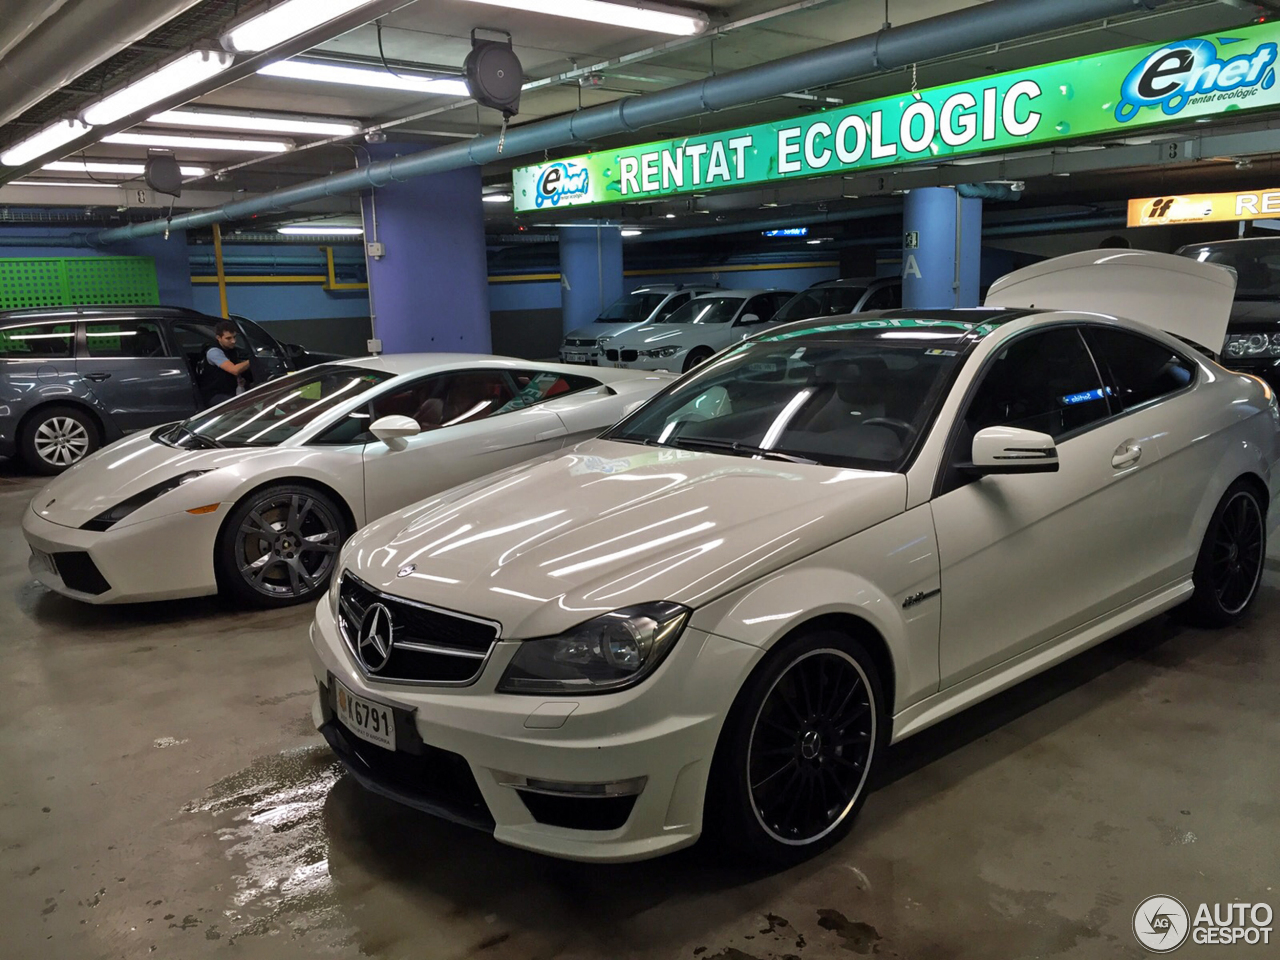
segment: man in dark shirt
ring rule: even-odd
[[[234,396],[245,389],[244,376],[250,365],[249,360],[237,361],[236,345],[238,330],[234,323],[224,320],[215,326],[215,344],[208,349],[205,356],[205,369],[201,384],[202,392],[207,401],[207,406],[214,406]]]

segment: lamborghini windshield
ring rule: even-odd
[[[240,446],[273,446],[290,439],[339,406],[390,379],[394,374],[343,365],[321,365],[258,387],[156,434],[157,440],[185,448]]]
[[[966,347],[962,341],[969,325],[958,324],[917,330],[856,329],[864,325],[848,322],[828,333],[813,330],[778,334],[743,343],[678,382],[605,435],[609,439],[737,455],[894,472],[904,464],[927,426]]]

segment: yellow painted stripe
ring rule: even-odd
[[[491,275],[487,278],[489,283],[517,283],[521,282],[560,281],[561,277],[561,273],[543,273],[539,274],[501,275]]]
[[[309,283],[322,284],[326,283],[328,278],[324,275],[282,275],[276,276],[254,275],[245,275],[241,276],[229,276],[225,277],[227,284],[266,284],[289,283]],[[219,279],[215,276],[192,276],[192,284],[216,284]]]

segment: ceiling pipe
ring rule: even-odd
[[[4,58],[14,47],[28,36],[32,31],[66,4],[67,0],[17,0],[17,6],[4,22],[0,22],[0,61]]]
[[[9,123],[28,109],[88,71],[146,36],[170,20],[197,5],[202,0],[135,0],[125,3],[114,0],[68,0],[49,13],[0,59],[0,126]],[[25,4],[30,7],[51,6],[48,2]]]
[[[923,60],[953,55],[970,49],[1163,4],[1170,0],[1074,0],[1070,3],[1049,3],[1044,0],[990,0],[980,5],[646,95],[627,98],[552,119],[527,123],[506,132],[504,153],[498,154],[500,136],[491,134],[473,140],[379,162],[214,209],[172,218],[172,229],[190,229],[289,209],[300,203],[395,182],[623,134],[801,90],[820,87]],[[97,239],[107,244],[162,233],[168,228],[164,219],[105,231]]]

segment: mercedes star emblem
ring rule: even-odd
[[[368,608],[360,624],[357,654],[370,673],[377,673],[385,667],[391,655],[393,630],[392,616],[390,610],[382,603],[375,603]]]
[[[400,568],[397,573],[397,578],[402,578],[412,575],[416,570],[416,564],[412,563],[408,563]]]

